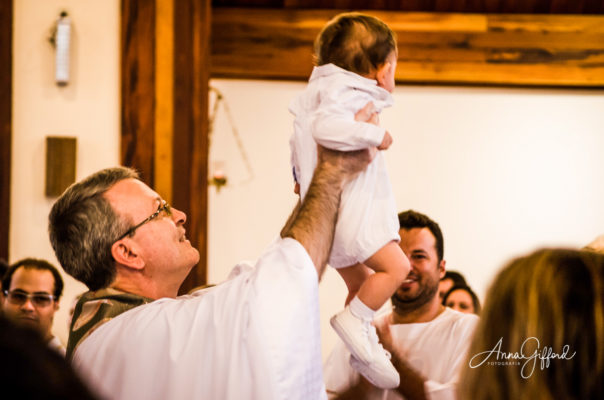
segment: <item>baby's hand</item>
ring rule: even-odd
[[[393,141],[392,136],[388,133],[390,132],[386,131],[382,143],[378,146],[378,150],[387,150],[391,145]]]

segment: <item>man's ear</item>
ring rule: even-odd
[[[446,272],[446,260],[442,259],[444,260],[441,260],[438,267],[439,271],[439,277],[441,280],[444,276]]]
[[[385,63],[379,66],[376,72],[376,80],[378,81],[379,85],[383,87],[387,84],[386,79],[392,67],[392,64],[389,62],[385,62]]]
[[[126,237],[113,243],[111,249],[111,253],[114,259],[117,263],[129,268],[138,269],[142,269],[144,266],[144,261],[140,256],[136,245],[133,241]]]

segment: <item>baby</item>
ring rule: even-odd
[[[376,113],[393,104],[391,93],[395,87],[394,77],[397,61],[396,38],[388,26],[377,18],[357,13],[345,13],[337,16],[324,27],[314,43],[317,65],[313,70],[307,88],[291,102],[289,109],[295,115],[294,132],[290,141],[295,182],[302,198],[306,195],[317,161],[317,143],[325,147],[341,151],[350,151],[375,147],[384,151],[392,144],[392,137],[385,129],[373,124],[355,121],[355,113],[372,101]],[[343,192],[329,264],[338,270],[346,283],[349,293],[344,310],[332,317],[331,324],[352,354],[351,364],[374,385],[386,389],[398,387],[400,378],[390,359],[390,355],[379,343],[372,321],[375,313],[395,292],[409,272],[409,261],[398,245],[400,240],[396,206],[383,155],[379,151],[366,171],[348,185]]]

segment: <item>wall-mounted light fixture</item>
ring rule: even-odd
[[[62,11],[55,24],[53,31],[49,40],[55,48],[55,80],[58,86],[66,86],[69,81],[70,42],[71,32],[71,21],[66,11]]]

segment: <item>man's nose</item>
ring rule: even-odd
[[[183,224],[186,222],[187,218],[186,214],[183,212],[173,207],[172,208],[172,216],[174,220],[177,224]]]
[[[24,310],[29,310],[34,311],[35,309],[35,307],[33,303],[32,304],[32,299],[28,297],[25,301],[21,306],[20,308]]]

